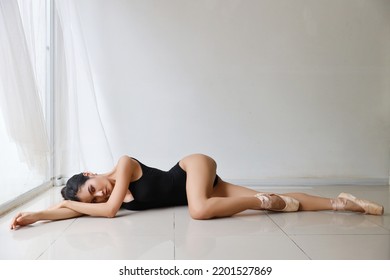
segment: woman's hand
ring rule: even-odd
[[[19,227],[24,226],[35,223],[36,222],[39,220],[38,216],[36,212],[23,212],[18,214],[17,214],[13,220],[10,226],[11,229],[15,229]]]

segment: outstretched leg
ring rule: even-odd
[[[355,197],[350,194],[344,193],[340,194],[337,198],[328,198],[316,196],[309,195],[304,193],[289,193],[285,194],[296,199],[300,202],[300,206],[299,210],[308,211],[332,210],[337,211],[349,211],[358,212],[375,215],[383,215],[384,210],[383,206],[367,200],[359,199]]]
[[[323,197],[310,195],[305,193],[286,193],[283,195],[289,196],[294,198],[300,202],[300,205],[299,210],[302,211],[314,211],[329,210],[333,210],[332,203],[332,199]]]
[[[255,196],[258,192],[248,188],[231,184],[220,179],[215,187],[213,185],[216,175],[216,164],[214,160],[207,156],[198,154],[188,156],[181,160],[179,164],[187,172],[187,178],[186,187],[189,211],[191,216],[195,219],[208,219],[218,217],[227,217],[249,209],[260,210],[270,210],[279,211],[285,209],[286,205],[285,201],[277,194],[271,195],[267,198],[270,200],[266,203]],[[342,197],[333,198],[329,198],[311,195],[304,193],[287,193],[282,196],[291,197],[299,202],[299,211],[320,211],[324,210],[347,211],[360,212],[370,214],[383,215],[383,206],[365,200],[357,199],[350,195]]]

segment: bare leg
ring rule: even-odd
[[[180,166],[187,172],[187,196],[190,215],[195,219],[208,219],[216,217],[222,217],[231,216],[237,213],[250,209],[263,209],[261,201],[253,196],[258,192],[242,187],[233,185],[220,180],[214,189],[213,184],[216,174],[216,164],[214,160],[207,156],[198,154],[188,156],[180,161]],[[277,197],[273,197],[273,207],[282,209],[285,203]]]
[[[258,191],[245,187],[236,185],[226,182],[221,179],[220,179],[218,183],[214,188],[213,191],[212,196],[217,197],[251,197],[255,196],[258,192]]]
[[[334,210],[334,203],[335,199],[328,198],[317,196],[315,196],[303,193],[287,193],[284,195],[292,197],[296,199],[300,202],[300,206],[299,211],[313,211],[330,210]],[[342,210],[349,211],[360,212],[364,212],[364,209],[358,205],[350,201],[345,201],[345,208]]]
[[[265,208],[261,201],[254,196],[259,192],[248,188],[232,184],[219,180],[218,184],[213,188],[213,184],[216,174],[216,162],[211,158],[204,155],[197,154],[186,157],[180,161],[180,166],[187,172],[187,196],[190,215],[195,219],[208,219],[216,217],[227,217],[249,209],[262,210],[282,210],[286,205],[283,199],[276,195],[271,196],[271,200],[272,208]],[[299,211],[343,210],[344,211],[365,212],[365,210],[359,205],[350,200],[344,200],[343,208],[335,208],[335,202],[340,200],[340,198],[333,199],[301,193],[287,193],[283,195],[297,199],[300,204]]]
[[[300,202],[300,205],[299,210],[304,211],[312,211],[329,210],[333,210],[331,200],[332,199],[318,196],[315,196],[303,193],[287,193],[284,195],[292,197],[296,199]]]
[[[300,203],[299,211],[317,211],[334,210],[333,204],[336,199],[317,196],[311,195],[304,193],[286,193],[282,195],[292,197],[299,201]],[[214,191],[213,196],[229,197],[238,196],[253,196],[259,192],[245,187],[235,185],[222,181],[216,186]],[[349,211],[360,212],[364,212],[363,208],[356,204],[350,201],[346,201],[345,209],[343,210]],[[285,206],[280,205],[280,210]]]

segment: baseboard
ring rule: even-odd
[[[224,180],[234,184],[246,186],[323,186],[327,185],[331,186],[348,185],[354,185],[381,186],[389,186],[389,178],[261,178],[259,179],[224,179]]]
[[[49,181],[33,189],[26,192],[11,200],[4,203],[0,204],[0,216],[2,216],[7,213],[11,211],[17,207],[29,201],[33,198],[37,196],[47,190],[51,187],[53,186],[53,182]]]

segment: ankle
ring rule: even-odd
[[[260,201],[260,209],[262,210],[266,210],[279,211],[284,210],[287,206],[286,202],[280,195],[264,193],[259,193],[254,196]]]
[[[257,201],[258,210],[265,210],[270,209],[271,205],[271,197],[267,194],[263,193],[259,193],[255,195],[255,197]]]
[[[347,200],[343,198],[333,198],[335,199],[330,199],[331,206],[334,211],[345,211]]]

